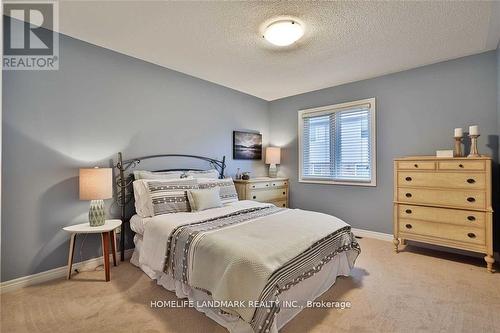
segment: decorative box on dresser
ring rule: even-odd
[[[260,177],[247,180],[234,180],[235,186],[240,200],[255,200],[255,201],[272,203],[280,207],[288,207],[288,194],[289,190],[288,183],[288,178],[281,178]]]
[[[441,158],[422,156],[415,156],[395,159],[394,164],[394,243],[396,253],[400,243],[404,244],[406,240],[411,240],[486,254],[485,259],[488,272],[493,272],[493,247],[492,216],[491,157],[459,158]]]

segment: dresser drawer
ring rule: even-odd
[[[485,188],[485,173],[475,173],[469,172],[465,173],[455,172],[432,172],[434,173],[424,172],[400,171],[398,173],[398,182],[399,186],[437,187],[455,188],[474,189],[481,189]]]
[[[440,205],[459,207],[477,209],[485,209],[486,200],[485,199],[486,195],[484,191],[448,190],[441,190],[409,188],[398,188],[398,201],[403,202],[419,204]]]
[[[270,189],[268,190],[259,190],[251,191],[249,194],[249,199],[263,202],[266,201],[274,201],[285,200],[287,197],[287,189]]]
[[[479,171],[481,170],[485,170],[485,162],[483,161],[469,161],[460,160],[456,161],[439,161],[438,164],[438,169],[441,170],[475,170]]]
[[[400,219],[399,231],[403,233],[434,237],[442,239],[457,241],[479,245],[485,245],[485,231],[484,229],[440,223],[407,219]]]
[[[480,228],[485,228],[486,213],[482,212],[461,210],[429,207],[406,205],[398,205],[398,216],[403,219],[410,219],[423,220],[431,222],[444,223]]]
[[[247,185],[247,189],[250,191],[253,189],[263,189],[272,187],[270,182],[255,182],[257,183],[252,183]]]
[[[400,161],[396,164],[398,165],[398,169],[405,170],[434,170],[435,168],[435,162],[431,161]]]

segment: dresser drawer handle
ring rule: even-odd
[[[286,207],[286,204],[284,203],[283,202],[282,207]]]
[[[253,199],[256,199],[256,196],[253,196]]]
[[[255,185],[252,185],[252,188],[255,188]]]
[[[287,192],[283,192],[283,195],[287,194],[285,193]]]
[[[457,165],[461,168],[464,168],[464,165],[462,164]]]
[[[408,229],[412,229],[412,225],[411,224],[407,224],[404,226]]]
[[[406,212],[408,214],[412,214],[412,210],[410,209],[406,209],[405,213]]]
[[[268,185],[270,184],[266,184],[266,187],[270,186]]]
[[[467,235],[468,237],[474,239],[472,238],[476,238],[476,235],[473,233],[468,233]]]
[[[469,216],[466,218],[470,221],[475,221],[476,220],[475,216],[471,216],[473,215]]]
[[[412,196],[412,194],[411,193],[407,193],[404,195],[408,198],[411,198]]]
[[[276,184],[274,183],[271,185],[276,186]]]
[[[469,197],[468,196],[467,201],[472,203],[476,201],[477,200],[473,197]]]
[[[414,164],[414,167],[417,168],[419,167],[418,164]]]
[[[406,177],[405,180],[408,181],[412,181],[412,177]]]
[[[476,181],[474,179],[470,178],[468,180],[467,178],[467,183],[472,184],[474,184]]]

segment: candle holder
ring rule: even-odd
[[[471,135],[470,133],[469,137],[471,140],[471,146],[469,155],[467,157],[478,157],[482,156],[478,153],[477,142],[477,138],[481,135]]]
[[[462,137],[454,137],[455,141],[454,154],[455,157],[462,157]]]

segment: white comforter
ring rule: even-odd
[[[156,271],[161,272],[164,270],[165,260],[165,256],[167,249],[167,240],[173,230],[179,226],[199,221],[229,214],[246,208],[271,206],[268,204],[245,200],[232,203],[228,205],[221,207],[198,212],[191,212],[159,215],[152,218],[145,224],[143,237],[144,241],[144,245],[139,260],[140,264],[145,265]]]
[[[349,250],[349,264],[353,264],[359,250],[347,224],[339,219],[325,214],[301,210],[291,210],[287,209],[267,216],[257,217],[245,222],[223,228],[216,232],[207,232],[191,240],[193,245],[189,250],[183,247],[177,253],[182,256],[189,256],[190,265],[184,264],[183,268],[189,270],[189,285],[210,292],[214,299],[223,301],[257,301],[262,293],[269,295],[277,282],[271,280],[271,275],[286,264],[291,267],[297,267],[297,263],[289,264],[292,260],[309,249],[314,257],[324,250],[340,251]],[[167,242],[173,231],[180,226],[219,217],[250,208],[267,207],[273,205],[249,201],[239,201],[224,207],[197,212],[169,214],[156,216],[145,225],[143,250],[139,259],[140,263],[160,272],[165,269],[165,256],[167,252]],[[255,313],[256,307],[250,306],[236,309],[224,309],[240,316],[246,322],[255,321],[254,314],[262,323],[270,321],[260,313]],[[321,269],[322,265],[330,259],[324,254],[317,266],[308,259],[299,265],[312,266],[302,273],[309,277]],[[322,245],[316,249],[310,247],[325,239],[331,239],[324,242],[332,242],[333,249]],[[343,234],[339,245],[335,244],[335,235]],[[298,283],[300,275],[289,284]],[[288,285],[279,287],[286,291]],[[180,236],[176,233],[175,240]]]

